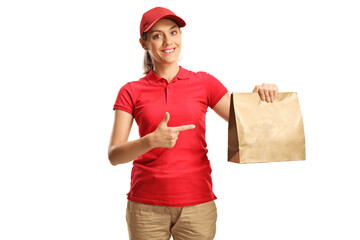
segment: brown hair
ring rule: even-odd
[[[145,51],[143,63],[143,67],[144,73],[145,74],[149,73],[152,68],[153,70],[154,65],[149,52],[148,50],[146,51]],[[147,32],[144,32],[141,37],[144,41],[147,41]]]

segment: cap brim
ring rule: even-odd
[[[178,27],[184,27],[186,25],[185,21],[181,18],[177,16],[171,15],[164,15],[166,16],[162,16],[152,22],[148,27],[144,29],[144,32],[146,32],[150,30],[159,20],[166,18],[173,20],[180,26]]]

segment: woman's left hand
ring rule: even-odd
[[[268,84],[264,83],[261,85],[256,85],[253,91],[253,93],[259,93],[261,100],[264,101],[264,100],[269,103],[270,101],[272,104],[277,97],[279,90],[276,84]]]

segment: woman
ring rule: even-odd
[[[140,25],[140,42],[145,51],[144,68],[146,76],[136,81],[129,82],[121,88],[114,105],[115,119],[109,149],[109,161],[114,165],[134,161],[131,176],[131,187],[128,197],[126,216],[130,239],[142,240],[169,239],[172,235],[175,240],[203,240],[213,239],[216,231],[217,209],[214,201],[216,197],[212,190],[211,168],[207,153],[205,137],[205,117],[208,107],[212,108],[219,116],[228,122],[230,105],[230,96],[223,84],[213,76],[205,72],[192,72],[178,65],[178,60],[181,48],[181,27],[185,26],[185,21],[166,8],[156,7],[144,13]],[[254,88],[253,92],[258,92],[263,101],[272,102],[276,97],[278,90],[275,84],[263,84]],[[127,142],[134,117],[138,125],[140,138]]]

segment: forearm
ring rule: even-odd
[[[145,153],[149,151],[153,148],[151,144],[151,134],[147,134],[149,135],[146,135],[141,138],[118,145],[110,146],[109,148],[109,152],[108,157],[112,165],[122,164],[125,163],[129,162],[135,159]]]

